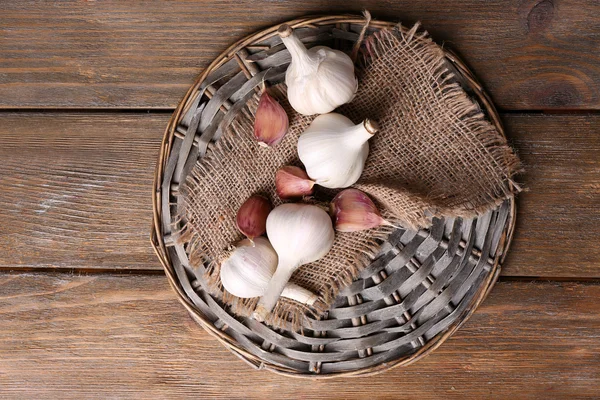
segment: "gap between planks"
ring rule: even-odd
[[[61,268],[53,269],[42,267],[19,267],[19,269],[13,269],[0,267],[0,276],[5,275],[36,275],[51,274],[59,277],[90,276],[123,276],[127,277],[134,276],[165,276],[164,270],[154,269],[140,269],[132,270],[118,269],[100,268],[96,269],[92,268],[73,268],[67,269]],[[584,277],[562,277],[558,276],[554,277],[548,276],[501,276],[498,277],[497,282],[523,282],[521,283],[533,282],[544,283],[542,282],[555,283],[581,283],[600,284],[600,278]]]

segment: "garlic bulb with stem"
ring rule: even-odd
[[[270,201],[266,197],[259,195],[253,195],[246,200],[239,209],[236,216],[236,223],[239,230],[251,241],[256,237],[260,236],[266,232],[266,222],[268,214],[271,212],[272,208]]]
[[[338,193],[330,203],[331,211],[333,217],[336,230],[342,232],[354,232],[373,228],[379,226],[384,225],[397,227],[383,218],[375,205],[365,192],[353,188],[349,188]]]
[[[277,171],[275,178],[276,192],[281,199],[288,199],[297,198],[313,194],[315,182],[309,179],[309,178],[305,171],[298,167],[294,166],[284,166]]]
[[[250,298],[262,296],[266,290],[267,286],[277,267],[278,256],[266,237],[256,237],[252,243],[248,238],[243,240],[237,244],[235,249],[221,265],[220,274],[221,281],[226,291],[235,296],[242,298]],[[287,283],[281,295],[304,304],[313,305],[317,298],[315,294],[293,283]]]
[[[322,114],[330,112],[336,108],[352,100],[358,87],[358,81],[355,76],[354,65],[350,57],[341,51],[322,46],[318,46],[307,50],[305,46],[288,25],[282,25],[277,32],[291,55],[292,59],[286,73],[287,96],[291,106],[298,112],[305,115]]]
[[[332,247],[334,239],[334,232],[330,216],[322,209],[313,205],[288,203],[276,207],[269,215],[267,222],[267,234],[278,256],[278,264],[277,269],[269,283],[267,290],[260,300],[252,316],[259,321],[264,321],[267,315],[274,307],[282,291],[296,269],[305,264],[316,261],[326,255]]]
[[[361,124],[354,125],[351,120],[340,114],[334,113],[328,113],[317,117],[299,138],[298,143],[298,155],[305,167],[309,177],[319,185],[329,188],[344,188],[352,185],[360,178],[369,152],[368,140],[379,130],[378,123],[369,119],[364,120]]]

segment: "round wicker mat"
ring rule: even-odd
[[[311,319],[301,332],[275,330],[252,319],[237,317],[205,291],[202,270],[190,268],[186,246],[176,243],[171,236],[179,201],[178,190],[196,161],[205,155],[209,142],[217,140],[218,125],[233,118],[242,108],[262,79],[260,72],[274,67],[279,73],[270,73],[269,84],[283,82],[286,61],[282,61],[283,47],[276,33],[278,25],[240,40],[218,57],[198,78],[178,107],[170,121],[163,140],[154,182],[152,244],[180,301],[203,327],[234,353],[253,366],[292,376],[317,378],[374,374],[395,366],[412,363],[436,348],[464,322],[487,295],[497,278],[512,236],[516,216],[514,199],[507,200],[496,209],[476,219],[435,219],[431,229],[416,231],[398,229],[389,237],[372,263],[353,284],[342,291],[327,314],[320,320]],[[357,39],[365,21],[360,16],[327,16],[300,19],[288,22],[306,42],[350,50]],[[503,132],[499,118],[491,102],[471,73],[455,55],[445,49],[449,68],[454,70],[460,83],[479,105],[498,129]],[[200,105],[216,109],[209,121],[202,121],[202,133],[197,128],[200,121],[191,121]],[[381,21],[371,21],[368,32],[393,27],[397,24]]]

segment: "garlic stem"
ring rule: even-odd
[[[303,43],[297,36],[293,34],[293,29],[288,25],[284,24],[278,28],[278,33],[289,52],[293,60],[301,64],[303,68],[307,68],[311,71],[306,73],[312,73],[318,66],[315,59],[311,56]]]
[[[353,146],[359,148],[363,146],[363,144],[373,137],[374,134],[378,131],[379,127],[377,123],[369,119],[365,119],[362,124],[359,124],[349,129],[346,133],[344,137],[345,141],[349,146]]]
[[[318,296],[310,291],[300,286],[290,282],[288,282],[280,296],[291,299],[303,304],[310,305],[314,304],[318,298]]]
[[[253,314],[254,319],[260,322],[264,321],[269,313],[275,306],[281,294],[292,275],[299,265],[280,259],[275,273],[271,279],[265,293],[261,298]]]

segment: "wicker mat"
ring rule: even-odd
[[[453,78],[446,66],[443,50],[415,27],[410,31],[384,30],[367,37],[363,43],[358,69],[359,87],[355,100],[338,110],[357,123],[368,117],[377,121],[381,129],[370,142],[370,153],[363,175],[355,187],[367,192],[378,204],[385,217],[409,228],[428,227],[433,216],[444,215],[471,217],[494,207],[514,193],[509,183],[519,167],[518,159],[501,135]],[[273,149],[258,146],[252,135],[257,98],[251,99],[247,106],[227,128],[223,136],[194,167],[182,189],[184,205],[181,220],[187,222],[178,240],[189,243],[191,265],[207,265],[207,279],[213,295],[231,306],[234,313],[248,317],[259,299],[239,299],[224,292],[219,279],[220,262],[226,257],[231,246],[243,238],[235,226],[235,215],[242,203],[252,194],[261,193],[269,197],[275,206],[281,203],[275,193],[274,178],[277,169],[285,165],[300,165],[296,150],[298,137],[313,118],[297,114],[287,105],[284,86],[278,86],[271,89],[286,109],[290,118],[290,129],[283,141]],[[349,284],[373,258],[380,244],[390,233],[389,227],[362,232],[337,233],[333,248],[324,259],[298,269],[291,280],[318,294],[320,300],[310,308],[288,300],[280,300],[267,322],[275,326],[299,327],[306,312],[318,316],[329,308],[339,290]],[[318,189],[315,198],[327,202],[336,192]]]

